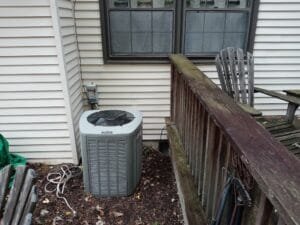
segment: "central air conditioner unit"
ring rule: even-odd
[[[84,182],[85,191],[97,196],[127,196],[133,193],[140,179],[141,174],[142,154],[142,116],[140,112],[131,110],[126,111],[118,110],[106,110],[102,111],[96,110],[91,110],[83,113],[80,119],[80,132]]]

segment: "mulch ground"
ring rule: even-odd
[[[64,195],[68,200],[70,204],[77,212],[75,218],[62,199],[57,199],[54,192],[53,194],[44,192],[44,187],[47,182],[46,177],[49,172],[58,170],[61,166],[49,166],[42,164],[32,164],[38,175],[36,183],[38,190],[39,200],[36,207],[33,218],[33,225],[45,224],[54,225],[66,225],[70,224],[75,225],[120,225],[124,224],[133,225],[183,225],[182,217],[172,165],[169,157],[149,147],[145,147],[143,157],[143,165],[141,181],[133,195],[128,197],[102,198],[96,198],[89,194],[84,193],[84,189],[82,176],[74,178],[68,182]]]

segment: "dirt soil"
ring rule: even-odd
[[[128,197],[102,198],[96,198],[89,194],[84,193],[84,189],[82,176],[74,178],[68,182],[64,195],[68,200],[70,204],[77,212],[75,218],[62,199],[57,199],[54,193],[44,193],[44,187],[47,182],[46,177],[49,172],[58,170],[60,166],[49,166],[42,164],[32,164],[38,175],[36,183],[38,190],[39,200],[33,216],[33,225],[37,225],[41,224],[48,225],[66,225],[70,224],[75,225],[120,225],[124,224],[133,225],[183,225],[182,217],[172,165],[169,157],[149,147],[144,147],[142,177],[134,195]]]

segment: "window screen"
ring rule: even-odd
[[[249,51],[249,37],[253,16],[254,2],[258,2],[258,0],[104,0],[106,1],[98,0],[102,3],[101,8],[104,14],[104,22],[103,26],[106,57],[110,59],[161,59],[166,58],[171,53],[182,53],[193,58],[207,58],[214,57],[217,52],[226,47],[238,47]]]
[[[212,55],[218,52],[225,47],[238,47],[244,49],[246,48],[247,40],[247,34],[249,27],[249,6],[248,1],[244,0],[187,0],[186,2],[184,15],[185,21],[185,31],[183,35],[183,52],[188,55],[192,56],[205,55]]]
[[[149,0],[110,0],[108,14],[109,20],[110,52],[111,56],[166,56],[171,53],[172,53],[174,44],[173,42],[174,32],[174,15],[175,11],[173,1]]]

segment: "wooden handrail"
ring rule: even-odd
[[[213,216],[215,206],[210,206],[209,200],[212,200],[214,205],[216,204],[216,193],[206,193],[208,190],[207,185],[212,185],[215,191],[220,190],[218,186],[218,178],[211,177],[214,174],[220,173],[213,170],[221,170],[221,166],[228,168],[232,162],[228,159],[225,164],[221,160],[220,154],[225,154],[229,158],[238,158],[238,162],[249,174],[263,194],[259,197],[266,196],[266,204],[256,206],[264,210],[268,202],[276,209],[281,219],[287,224],[300,225],[300,163],[298,159],[287,151],[285,147],[273,138],[270,133],[261,126],[250,116],[246,113],[228,96],[215,84],[183,55],[170,55],[172,70],[171,101],[171,120],[176,126],[182,140],[195,182],[198,187],[200,197],[203,204],[206,209],[208,218]],[[255,222],[249,224],[262,224],[265,219],[266,215],[257,215]],[[226,146],[227,152],[223,153],[224,146]],[[221,163],[216,165],[218,159]]]

